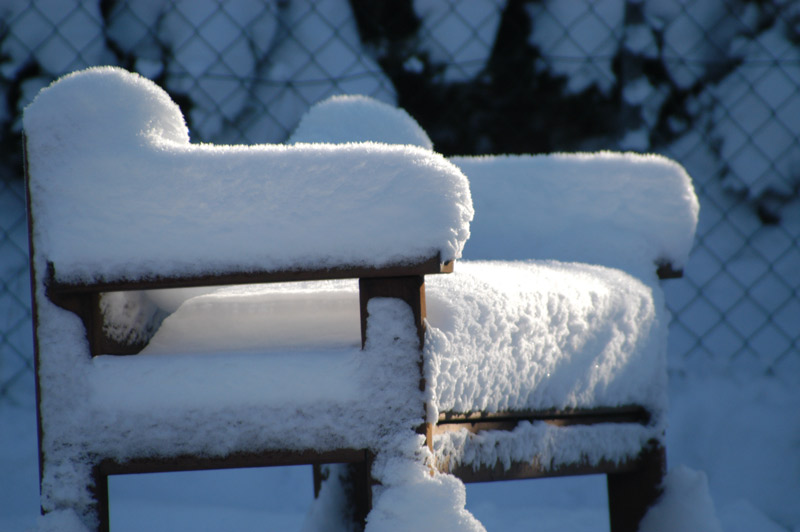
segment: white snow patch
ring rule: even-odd
[[[433,149],[433,145],[427,134],[411,116],[404,110],[362,95],[348,95],[346,96],[334,96],[312,106],[302,119],[296,129],[287,142],[288,144],[318,142],[331,143],[363,142],[370,141],[392,144],[403,144],[414,145],[427,149]]]
[[[617,406],[635,404],[646,406],[658,414],[666,407],[666,319],[660,292],[619,271],[589,265],[548,262],[472,262],[461,261],[453,275],[428,277],[428,329],[425,346],[426,374],[430,392],[429,404],[441,411],[476,412],[577,407]]]
[[[680,466],[668,472],[664,482],[664,493],[658,502],[647,512],[640,525],[639,532],[683,532],[687,531],[708,532],[722,532],[721,526],[716,516],[713,502],[709,493],[708,482],[705,473],[692,470],[684,466]]]
[[[700,208],[691,179],[680,165],[662,156],[602,152],[598,153],[508,156],[454,157],[450,159],[468,176],[476,213],[472,223],[470,240],[465,249],[465,257],[472,259],[538,259],[582,262],[620,268],[642,279],[652,278],[656,261],[669,261],[676,269],[685,266],[693,241]]]
[[[404,532],[410,530],[433,530],[451,532],[485,532],[484,528],[465,507],[466,501],[466,491],[463,483],[455,477],[435,472],[429,465],[431,457],[420,436],[414,435],[398,435],[393,441],[389,449],[395,451],[379,455],[373,467],[373,474],[380,483],[375,490],[372,510],[367,518],[366,532]]]

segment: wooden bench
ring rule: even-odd
[[[615,458],[552,460],[536,454],[521,460],[471,463],[436,447],[447,437],[468,432],[470,444],[479,445],[483,438],[522,437],[535,448],[542,423],[566,431],[620,426],[660,431],[649,407],[643,404],[582,404],[572,407],[452,408],[423,401],[434,386],[425,379],[436,350],[425,343],[438,324],[428,329],[425,275],[451,273],[438,279],[455,279],[454,264],[468,235],[473,206],[463,174],[437,154],[419,149],[373,145],[230,148],[192,147],[180,129],[181,113],[156,86],[127,73],[109,69],[71,76],[41,94],[26,113],[25,128],[35,334],[42,511],[74,507],[91,527],[109,528],[107,476],[115,474],[298,464],[350,463],[353,517],[362,523],[370,509],[373,482],[370,465],[379,449],[374,438],[347,434],[381,413],[369,409],[371,401],[380,409],[380,397],[361,394],[331,406],[342,426],[319,432],[286,430],[253,422],[253,412],[272,407],[253,384],[248,390],[260,398],[221,406],[204,394],[197,380],[209,377],[218,394],[231,377],[249,379],[262,360],[235,358],[243,366],[219,377],[193,371],[226,357],[135,355],[147,347],[163,315],[141,303],[141,292],[186,287],[358,279],[361,349],[369,346],[370,304],[378,298],[397,298],[407,303],[415,331],[412,351],[398,351],[414,373],[410,384],[397,377],[406,400],[380,430],[414,430],[425,435],[435,469],[471,482],[582,474],[607,474],[612,531],[632,531],[658,496],[665,465],[662,433],[644,442],[630,437]],[[334,201],[305,217],[264,195],[260,182],[275,166],[291,177],[288,188],[308,194],[294,197],[301,206],[325,197],[367,196],[360,209],[342,211]],[[171,224],[170,205],[195,201],[201,213]],[[376,204],[362,189],[373,190],[372,180],[387,184],[379,191],[392,201]],[[662,278],[678,275],[668,256],[657,265]],[[187,388],[188,398],[169,393],[173,374]],[[327,235],[353,234],[333,244],[307,234],[321,231]],[[179,187],[162,186],[163,172],[175,174]],[[313,418],[314,405],[300,405],[298,417]],[[49,126],[52,118],[75,129],[64,132]],[[224,434],[214,434],[218,419],[227,419]],[[281,230],[261,232],[272,220]],[[243,181],[251,188],[244,195],[236,186]],[[117,122],[134,122],[120,134]],[[113,115],[118,106],[127,109],[121,119]],[[343,227],[327,210],[349,221]],[[323,480],[316,467],[315,491]],[[212,157],[235,156],[221,163]],[[207,252],[218,245],[225,253]],[[284,235],[288,230],[302,245]]]

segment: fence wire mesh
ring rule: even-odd
[[[693,177],[702,206],[696,246],[683,280],[670,283],[666,299],[673,316],[669,336],[674,371],[693,361],[796,379],[800,372],[800,54],[800,7],[784,0],[583,0],[575,2],[499,0],[422,0],[390,2],[359,0],[216,0],[173,1],[113,0],[4,0],[0,8],[0,151],[0,400],[15,401],[31,387],[32,363],[26,229],[20,150],[21,111],[40,89],[62,74],[93,65],[116,64],[145,75],[163,86],[185,111],[193,140],[226,143],[283,142],[310,105],[333,94],[359,93],[405,107],[429,133],[437,149],[446,154],[537,152],[600,148],[660,152],[681,162]]]

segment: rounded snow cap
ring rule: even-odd
[[[432,150],[433,144],[427,134],[411,116],[404,110],[363,95],[336,95],[316,104],[303,116],[299,124],[287,143],[333,143],[364,142],[371,141],[392,144],[414,145]]]
[[[162,141],[189,143],[189,134],[182,112],[165,91],[149,79],[117,67],[104,66],[91,68],[69,74],[55,81],[48,87],[42,90],[25,110],[23,120],[24,128],[30,137],[36,137],[45,142],[48,137],[55,144],[101,149],[133,143],[137,144]]]

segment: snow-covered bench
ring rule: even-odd
[[[313,146],[220,146],[191,144],[179,108],[152,82],[116,68],[99,68],[68,75],[40,93],[24,114],[34,297],[42,510],[74,508],[90,526],[108,527],[107,478],[109,474],[303,463],[368,462],[389,434],[423,430],[425,413],[420,371],[425,312],[424,275],[451,271],[468,235],[472,209],[466,178],[455,166],[430,150],[391,145]],[[276,291],[300,301],[298,340],[319,334],[313,308],[325,306],[325,283],[332,279],[356,279],[354,306],[343,305],[355,328],[355,338],[340,335],[329,343],[275,348],[236,344],[243,327],[269,328],[252,321],[254,314],[226,315],[232,328],[209,336],[233,338],[234,346],[199,343],[146,356],[171,342],[152,339],[167,315],[156,303],[170,297],[161,290],[185,287],[309,281],[323,302],[309,306],[302,295],[280,283],[259,307],[274,308]],[[370,487],[368,475],[362,482],[366,512]]]
[[[105,478],[115,473],[334,461],[364,464],[359,480],[365,513],[374,482],[381,483],[369,523],[431,515],[417,508],[433,501],[472,531],[472,521],[444,498],[458,499],[455,483],[429,471],[452,472],[466,481],[587,473],[608,473],[613,531],[633,529],[656,494],[663,470],[666,317],[655,271],[676,272],[684,265],[696,220],[696,204],[687,175],[675,164],[660,158],[610,154],[446,160],[427,148],[372,143],[237,147],[190,145],[180,111],[158,87],[142,79],[113,68],[70,75],[39,94],[25,115],[36,324],[43,509],[77,508],[87,521],[105,521]],[[410,489],[426,481],[425,500],[407,497]],[[344,111],[369,130],[371,125],[345,105]],[[394,125],[387,132],[420,133]],[[459,261],[462,249],[477,262]],[[338,132],[348,126],[334,115]]]

